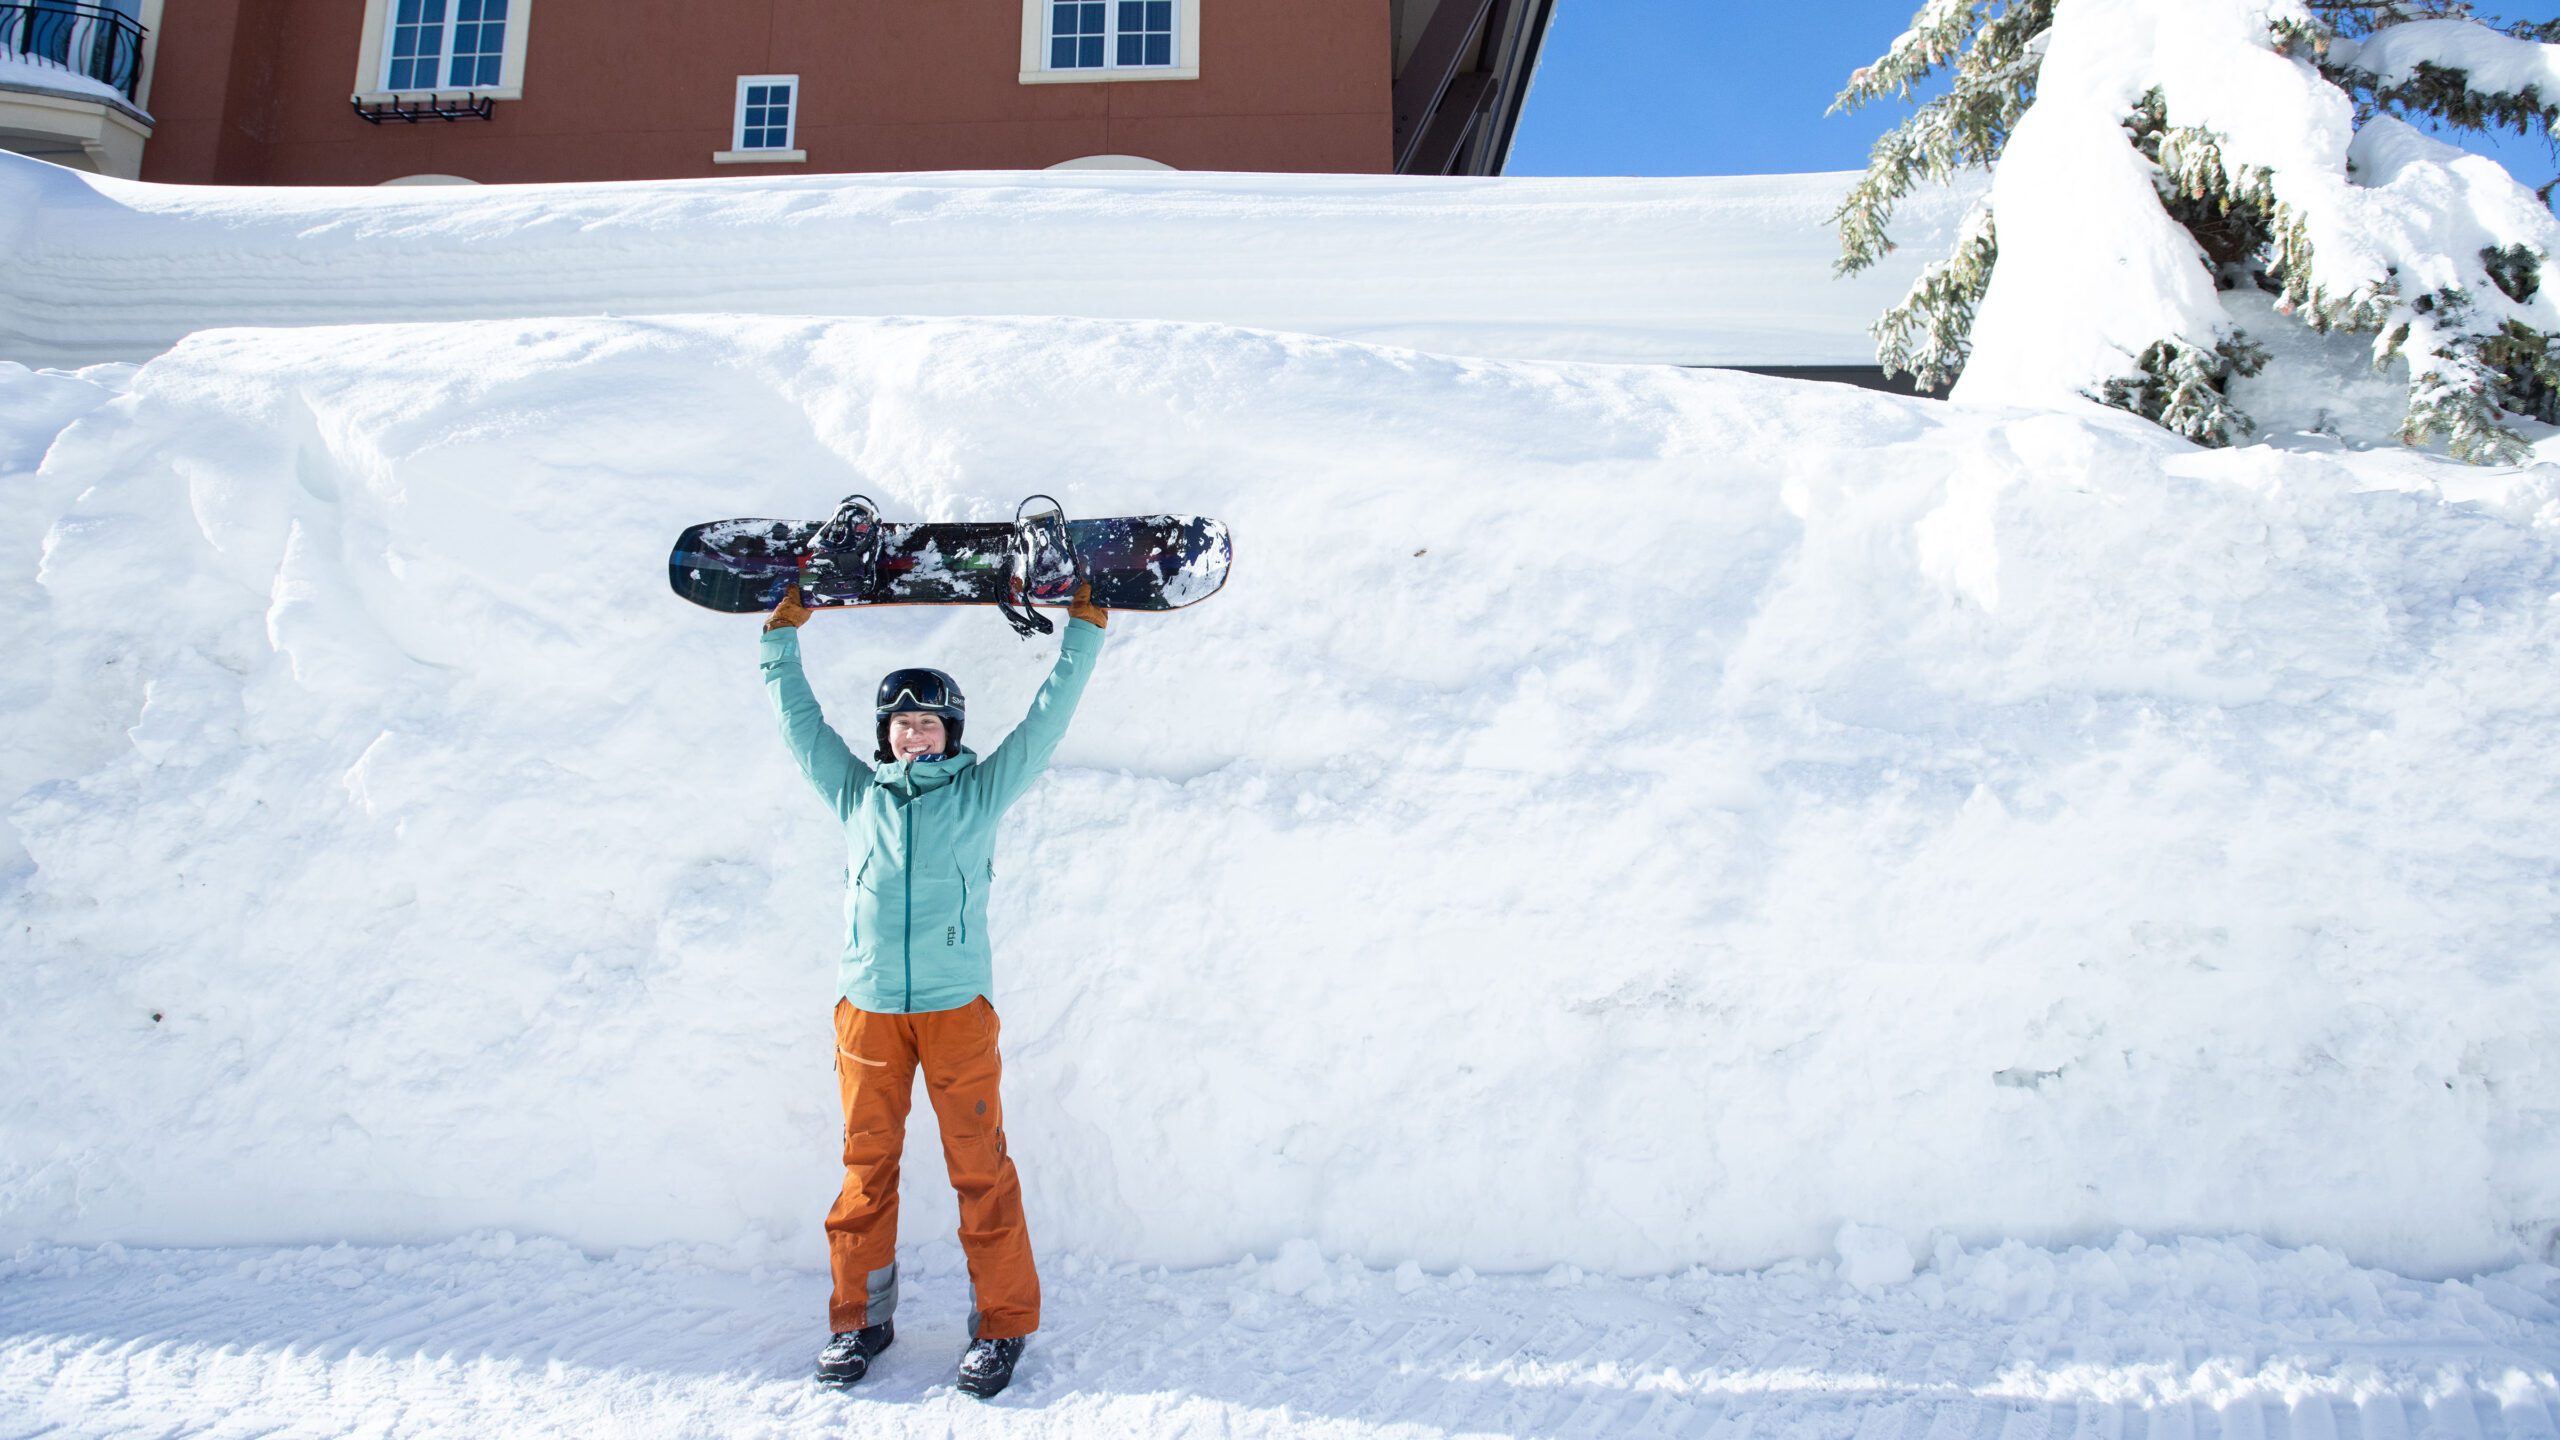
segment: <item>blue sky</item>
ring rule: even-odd
[[[1907,25],[1919,0],[1827,0],[1789,5],[1744,4],[1741,0],[1557,0],[1555,16],[1505,173],[1513,175],[1651,175],[1789,173],[1863,168],[1872,139],[1908,114],[1908,107],[1882,103],[1843,117],[1824,114],[1849,72],[1878,56]],[[2560,172],[2548,141],[2507,137],[2488,149],[2533,185]],[[2560,0],[2501,5],[2492,2],[2480,8],[2513,20],[2560,17]]]

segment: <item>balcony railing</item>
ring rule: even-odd
[[[129,101],[134,101],[140,75],[144,30],[137,21],[109,7],[67,0],[0,0],[0,54],[85,76],[114,88]]]

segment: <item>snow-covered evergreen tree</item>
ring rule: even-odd
[[[2204,443],[2233,443],[2255,427],[2232,397],[2231,380],[2259,372],[2270,356],[2236,318],[2369,335],[2376,367],[2400,366],[2409,394],[2399,433],[2412,444],[2439,438],[2462,459],[2504,462],[2526,453],[2512,417],[2560,423],[2559,224],[2539,197],[2491,161],[2429,138],[2401,117],[2429,117],[2461,129],[2560,134],[2559,23],[2502,25],[2459,0],[1929,0],[1884,55],[1852,76],[1835,109],[1900,99],[1943,70],[1951,83],[1876,144],[1868,170],[1837,211],[1846,274],[1883,254],[1893,205],[1914,186],[1989,165],[1993,185],[1956,244],[1875,327],[1882,363],[1975,400],[2038,404],[2076,393],[2131,411]]]

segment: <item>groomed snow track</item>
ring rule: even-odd
[[[794,1436],[815,1434],[1753,1436],[1917,1440],[2551,1440],[2560,1327],[2549,1266],[2433,1285],[2351,1265],[2330,1252],[2206,1240],[2049,1252],[2013,1243],[1981,1252],[1945,1245],[1913,1281],[1857,1290],[1831,1262],[1738,1275],[1473,1277],[1375,1271],[1294,1245],[1274,1260],[1190,1272],[1050,1263],[1047,1324],[1010,1393],[983,1407],[951,1387],[966,1286],[948,1243],[909,1250],[912,1280],[897,1342],[858,1390],[829,1393],[808,1381],[825,1281],[819,1272],[729,1270],[705,1254],[658,1250],[593,1259],[563,1245],[486,1234],[428,1249],[27,1250],[0,1268],[0,1436],[513,1434]]]

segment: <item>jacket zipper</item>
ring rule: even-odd
[[[903,859],[905,918],[903,927],[904,937],[905,998],[901,1009],[912,1012],[912,881],[914,850],[912,838],[915,796],[911,793],[902,811],[904,826],[904,854]]]

